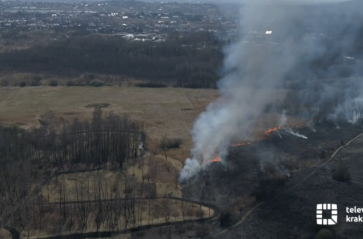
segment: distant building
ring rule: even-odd
[[[343,62],[344,60],[344,64],[349,65],[354,65],[356,63],[356,59],[354,57],[346,56],[345,58],[344,56]]]
[[[127,34],[124,38],[127,40],[131,40],[135,38],[136,37],[132,34]]]

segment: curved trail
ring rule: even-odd
[[[152,229],[159,228],[167,227],[181,224],[189,222],[205,222],[214,220],[219,214],[219,209],[214,205],[202,202],[199,202],[192,200],[175,197],[156,197],[155,199],[161,199],[161,198],[181,201],[188,202],[207,207],[211,208],[214,214],[209,217],[196,219],[183,220],[183,221],[170,222],[151,224],[144,225],[117,231],[103,231],[85,232],[81,232],[69,234],[62,235],[52,236],[32,237],[32,239],[69,239],[92,238],[99,238],[110,237],[121,234],[126,234],[138,232]],[[73,204],[80,203],[75,201],[64,202],[67,204]],[[139,200],[147,200],[150,198],[133,198]],[[129,200],[131,199],[125,198],[121,198],[118,200]],[[104,201],[116,201],[114,200],[101,200]],[[84,201],[84,203],[89,203],[89,201]],[[93,201],[90,203],[95,203],[98,201]],[[53,204],[59,204],[57,203],[50,203]]]
[[[202,222],[211,221],[215,220],[218,216],[220,212],[219,208],[216,206],[208,203],[175,197],[169,196],[171,197],[158,197],[152,198],[153,200],[162,198],[192,203],[201,206],[207,207],[213,210],[213,214],[208,217],[196,219],[182,220],[184,221],[169,222],[154,224],[143,225],[138,227],[131,228],[118,231],[106,231],[84,232],[63,235],[38,237],[31,237],[34,239],[67,239],[90,238],[101,238],[114,236],[120,234],[126,234],[138,232],[152,229],[159,228],[167,227],[177,225],[189,222]],[[54,169],[50,174],[41,184],[38,188],[34,190],[34,196],[28,201],[33,201],[33,203],[27,205],[36,205],[34,201],[36,196],[38,196],[43,186],[47,184],[51,179],[57,175],[79,172],[86,172],[98,170],[103,169],[101,168],[90,170],[74,170],[61,172],[57,172]],[[11,217],[13,213],[9,213],[0,224],[1,228],[5,229],[11,233],[12,239],[20,239],[20,233],[14,228],[8,226],[7,223]],[[86,203],[95,203],[100,201],[68,201],[64,204],[76,204],[81,202]],[[12,212],[19,210],[24,206],[21,202]],[[140,200],[148,200],[149,198],[138,197],[133,199]],[[116,199],[106,199],[101,202],[116,201]],[[128,200],[132,200],[127,198],[121,198],[117,200],[123,201]],[[47,204],[59,204],[59,202],[51,202]]]
[[[222,231],[216,234],[211,236],[211,238],[214,238],[223,234],[238,226],[243,223],[254,210],[258,208],[262,205],[266,203],[277,199],[283,196],[291,191],[303,182],[309,178],[313,175],[318,171],[325,165],[334,159],[338,152],[363,135],[363,133],[359,134],[359,135],[352,139],[344,145],[339,147],[337,150],[335,150],[328,160],[324,162],[324,163],[317,167],[318,168],[305,177],[293,186],[287,190],[280,194],[274,197],[273,198],[263,202],[261,202],[256,205],[245,214],[240,221],[235,224],[229,228]]]

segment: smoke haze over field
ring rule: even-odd
[[[217,101],[210,104],[207,108],[197,119],[192,131],[193,142],[192,159],[188,159],[180,174],[180,180],[186,180],[208,165],[210,160],[219,155],[223,161],[228,153],[228,146],[233,138],[238,138],[242,140],[250,140],[255,123],[258,117],[267,110],[276,97],[274,89],[282,89],[286,88],[290,90],[284,101],[275,103],[272,108],[279,113],[286,109],[288,114],[292,114],[302,117],[308,121],[330,120],[336,122],[343,120],[350,122],[357,122],[357,118],[361,115],[361,103],[362,84],[359,78],[362,64],[360,60],[361,50],[362,26],[359,22],[362,18],[354,7],[343,12],[336,8],[327,10],[323,8],[315,9],[311,6],[296,6],[279,4],[287,1],[264,1],[260,0],[258,5],[247,3],[241,10],[241,22],[239,40],[225,50],[224,70],[225,74],[218,84],[221,95]],[[273,35],[265,35],[265,31],[272,31]],[[344,77],[349,79],[337,80]]]

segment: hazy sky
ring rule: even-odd
[[[341,2],[350,1],[348,0],[222,0],[224,1],[218,0],[176,0],[177,3],[178,2],[212,2],[216,3],[231,2],[241,3],[246,2],[254,3],[259,2],[265,2],[271,4],[275,2],[278,3],[282,3],[280,2],[292,4],[297,3],[322,3]],[[141,0],[139,1],[152,2],[174,2],[175,0]]]
[[[334,3],[352,1],[350,0],[221,0],[172,0],[139,0],[137,1],[152,2],[177,2],[194,3],[198,3],[196,2],[203,3],[215,3],[219,4],[228,3],[247,3],[245,2],[252,3],[263,3],[272,4],[276,3],[297,4],[309,4],[330,3]]]

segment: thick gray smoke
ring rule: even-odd
[[[289,5],[279,4],[284,1],[273,1],[273,4],[258,0],[259,4],[246,4],[241,11],[240,39],[225,50],[226,56],[224,66],[225,75],[218,83],[221,97],[209,105],[196,121],[192,131],[193,143],[192,158],[187,160],[185,166],[180,173],[180,180],[186,180],[208,165],[210,161],[218,155],[224,161],[232,139],[249,140],[253,138],[253,129],[257,119],[265,112],[284,90],[289,90],[284,101],[276,103],[273,108],[281,112],[285,109],[290,113],[314,121],[328,118],[335,121],[343,115],[346,120],[357,122],[363,112],[361,106],[362,98],[361,94],[362,84],[359,80],[346,77],[359,76],[359,68],[361,64],[356,53],[358,48],[357,44],[361,27],[357,22],[356,17],[360,14],[355,11],[356,7],[348,6],[344,11],[339,4],[321,7]],[[286,129],[289,133],[306,139],[306,137],[290,129]],[[286,124],[286,118],[283,113],[280,124]],[[363,7],[358,1],[354,3]],[[337,77],[346,79],[339,81]],[[265,33],[272,30],[272,34]]]

